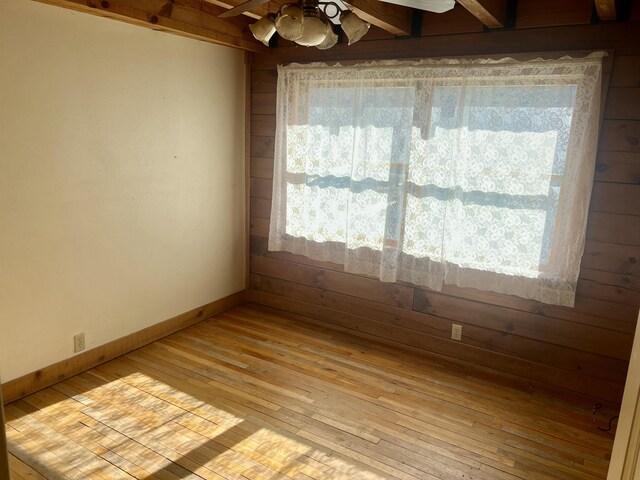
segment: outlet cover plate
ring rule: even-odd
[[[74,352],[79,352],[84,350],[86,345],[85,344],[85,337],[84,333],[80,333],[74,336]]]
[[[460,341],[462,340],[462,325],[452,324],[451,337],[453,340]]]

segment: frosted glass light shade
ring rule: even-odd
[[[255,38],[263,43],[264,45],[269,46],[269,41],[276,31],[275,22],[275,15],[271,13],[264,16],[257,22],[248,26]]]
[[[357,42],[367,33],[370,27],[370,24],[361,19],[354,13],[350,11],[344,11],[340,16],[341,27],[347,36],[349,45]]]
[[[303,36],[296,40],[296,43],[303,46],[316,46],[322,43],[327,37],[331,29],[324,21],[317,17],[313,16],[305,16],[303,24]]]
[[[329,27],[329,31],[324,41],[317,45],[316,47],[321,50],[328,49],[336,45],[338,41],[338,35],[335,34],[333,30]]]
[[[303,33],[303,23],[304,19],[302,10],[296,4],[285,4],[280,10],[275,20],[275,28],[279,35],[286,40],[295,41],[302,37]]]

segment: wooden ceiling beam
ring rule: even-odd
[[[223,8],[227,10],[230,10],[243,4],[246,3],[244,0],[204,0],[209,3]],[[265,15],[269,13],[268,8],[264,3],[258,7],[251,8],[251,11],[248,10],[241,13],[243,15],[247,16],[251,18],[258,19]]]
[[[595,0],[595,4],[598,15],[601,20],[606,21],[611,21],[616,20],[617,16],[616,11],[615,0]]]
[[[145,27],[211,43],[222,45],[253,52],[267,52],[269,49],[253,38],[247,26],[246,18],[224,20],[216,17],[225,9],[197,0],[35,0],[40,2],[82,12],[115,19],[127,23]]]
[[[358,17],[394,35],[401,36],[407,36],[411,35],[412,29],[412,9],[405,7],[391,4],[376,0],[350,0],[345,2]]]
[[[506,20],[507,4],[507,0],[455,0],[485,25],[489,29],[504,28]]]

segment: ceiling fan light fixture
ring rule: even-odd
[[[268,46],[270,38],[274,35],[273,28],[284,39],[306,46],[315,46],[320,49],[329,49],[338,43],[338,37],[333,30],[333,25],[337,28],[341,28],[347,37],[349,46],[356,43],[369,31],[370,24],[359,17],[349,9],[349,4],[342,0],[294,0],[294,2],[282,5],[277,15],[270,13],[249,27],[255,38]],[[456,0],[380,0],[385,2],[425,11],[439,13],[451,10],[456,4]],[[235,16],[269,2],[271,0],[247,0],[219,15],[222,18]]]
[[[275,15],[272,13],[266,15],[259,19],[256,23],[249,25],[249,28],[256,39],[261,42],[266,46],[269,46],[269,42],[271,38],[276,32],[275,19]]]
[[[349,46],[360,40],[368,31],[370,27],[370,24],[359,18],[356,14],[348,10],[344,10],[340,16],[340,22],[343,30],[347,36]]]
[[[286,40],[295,41],[299,39],[303,36],[304,26],[304,17],[302,9],[297,4],[284,4],[278,13],[275,20],[275,28],[279,35]]]

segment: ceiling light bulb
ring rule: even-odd
[[[269,46],[269,41],[273,35],[276,31],[275,22],[275,15],[271,13],[264,16],[257,22],[248,26],[255,38],[263,43],[264,45]]]
[[[286,40],[295,41],[302,37],[303,33],[303,19],[304,19],[302,10],[296,4],[285,4],[280,10],[275,20],[275,27],[279,35]]]
[[[367,33],[370,27],[370,24],[361,19],[354,13],[347,10],[340,15],[340,21],[343,30],[347,36],[349,45],[357,42]]]

